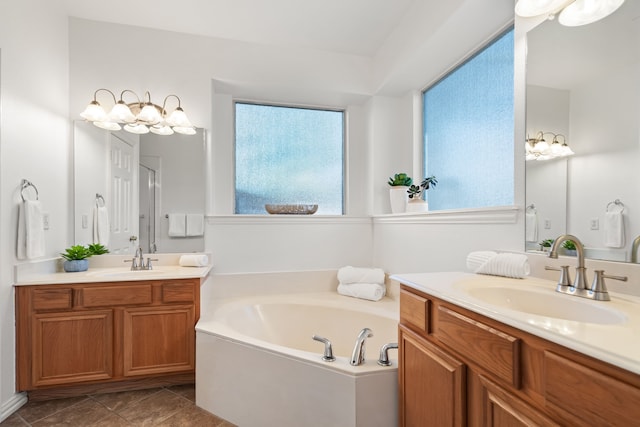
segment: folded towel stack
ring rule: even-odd
[[[179,261],[179,265],[185,267],[203,267],[208,265],[208,256],[205,254],[188,254],[186,255],[181,255]]]
[[[374,301],[382,299],[386,295],[385,274],[383,270],[378,268],[360,268],[349,266],[338,269],[338,275],[339,284],[337,290],[339,294]]]
[[[530,268],[527,256],[523,254],[507,253],[498,253],[491,251],[479,251],[471,252],[467,257],[467,268],[475,273],[516,278],[522,278],[530,274]]]

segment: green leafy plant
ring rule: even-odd
[[[411,185],[407,191],[410,199],[418,199],[422,197],[424,192],[431,187],[435,188],[438,182],[435,176],[431,176],[426,178],[421,182],[419,186],[417,185]]]
[[[552,239],[544,239],[546,240],[542,240],[539,244],[543,247],[551,247],[553,244],[554,240]]]
[[[109,253],[109,251],[106,247],[99,243],[93,243],[95,244],[90,244],[88,245],[88,249],[91,253],[91,255],[100,255],[104,254]]]
[[[388,183],[391,186],[408,186],[412,185],[412,178],[410,177],[405,173],[399,173],[394,175],[394,178],[390,177]]]
[[[59,254],[66,260],[69,261],[78,260],[82,260],[90,257],[94,254],[88,248],[82,245],[75,245],[66,249],[65,252]]]
[[[574,241],[570,240],[566,240],[565,242],[564,240],[562,247],[567,250],[576,250],[576,246]]]

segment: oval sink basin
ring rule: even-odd
[[[557,293],[551,290],[545,292],[533,290],[504,287],[481,287],[466,289],[467,294],[488,304],[515,311],[553,318],[587,323],[606,324],[616,324],[624,322],[627,318],[625,314],[613,308],[606,307],[607,303],[592,301],[578,297]]]

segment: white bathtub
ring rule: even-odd
[[[197,405],[242,427],[261,426],[324,427],[375,426],[388,427],[397,425],[397,350],[390,350],[391,367],[382,367],[377,364],[380,346],[397,340],[398,303],[390,299],[372,302],[341,296],[334,292],[319,293],[273,295],[229,299],[208,310],[203,307],[203,315],[196,328],[196,401]],[[366,341],[366,362],[360,366],[350,366],[349,361],[358,333],[367,326],[375,335]],[[327,338],[333,343],[334,362],[323,362],[324,345],[310,338],[315,334]]]

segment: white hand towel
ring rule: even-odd
[[[604,246],[615,248],[620,248],[625,245],[624,230],[624,220],[622,211],[605,212],[604,231]]]
[[[360,268],[349,266],[339,268],[337,275],[338,279],[341,284],[366,283],[384,284],[385,278],[385,274],[383,270],[379,268]]]
[[[186,214],[186,236],[204,236],[204,215],[200,214]]]
[[[110,227],[108,214],[108,210],[106,206],[94,207],[93,232],[93,243],[98,243],[103,245],[108,246],[110,234]]]
[[[171,237],[186,237],[186,214],[182,213],[174,213],[169,215],[169,224],[168,235]]]
[[[467,268],[474,273],[488,261],[497,255],[497,252],[491,251],[476,251],[468,254],[466,261]]]
[[[179,261],[179,265],[185,267],[203,267],[208,265],[208,256],[204,254],[189,254],[187,255],[181,255]]]
[[[475,273],[508,277],[513,278],[522,278],[530,274],[530,268],[527,256],[523,254],[507,253],[498,253],[487,261],[475,271]]]
[[[44,229],[42,208],[40,202],[36,200],[35,201],[27,200],[22,203],[19,208],[18,231],[18,238],[17,255],[18,259],[32,259],[44,256],[45,251],[44,242]]]
[[[386,287],[384,284],[374,283],[353,283],[349,284],[339,284],[337,290],[339,294],[352,297],[374,301],[378,301],[384,297],[386,293]]]
[[[525,215],[525,226],[526,242],[537,242],[538,238],[538,220],[536,212],[527,212]]]

